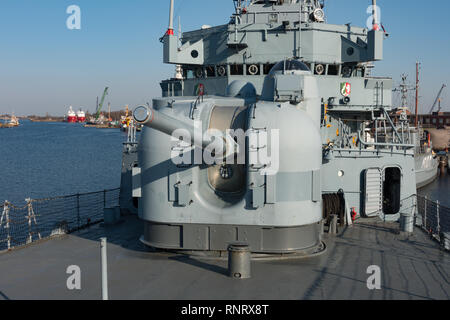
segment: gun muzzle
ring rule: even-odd
[[[138,123],[154,129],[179,139],[179,133],[183,133],[183,137],[189,136],[191,141],[186,141],[202,149],[214,151],[215,157],[225,159],[234,154],[239,152],[238,144],[235,141],[229,134],[224,133],[219,138],[217,134],[212,134],[209,132],[203,132],[201,128],[196,128],[194,125],[194,121],[185,121],[158,111],[147,106],[142,105],[136,108],[133,113],[134,120]]]

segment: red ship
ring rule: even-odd
[[[67,122],[70,123],[76,123],[77,121],[77,117],[75,113],[72,108],[73,107],[70,107],[68,112],[67,115]]]
[[[82,123],[86,122],[86,113],[80,109],[77,113],[76,115],[77,119],[77,122]]]

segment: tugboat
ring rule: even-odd
[[[65,120],[69,123],[76,123],[77,121],[77,116],[75,112],[73,110],[71,105],[67,114],[67,120]]]

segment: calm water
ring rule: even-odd
[[[450,177],[448,173],[443,177],[439,178],[431,184],[419,190],[418,193],[419,195],[426,196],[430,199],[440,201],[442,205],[450,208]]]
[[[122,143],[126,138],[126,134],[117,129],[105,129],[85,128],[79,124],[55,123],[34,123],[27,121],[22,121],[22,125],[18,128],[0,129],[0,166],[1,170],[0,181],[0,202],[8,200],[17,205],[23,205],[25,197],[38,198],[97,191],[120,187],[120,181]]]

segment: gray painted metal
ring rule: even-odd
[[[380,169],[391,164],[390,154],[395,153],[397,148],[412,148],[413,144],[409,141],[403,144],[398,141],[367,141],[361,138],[361,122],[366,121],[374,125],[374,119],[387,121],[385,113],[393,108],[392,101],[393,80],[388,78],[369,76],[370,61],[382,59],[383,32],[354,27],[333,25],[314,20],[313,11],[320,8],[303,1],[273,5],[262,2],[252,2],[246,13],[238,12],[228,25],[183,33],[183,43],[194,43],[201,40],[216,51],[204,51],[203,64],[192,69],[192,65],[184,64],[185,79],[176,81],[170,80],[162,82],[163,96],[169,96],[168,86],[174,85],[182,91],[176,91],[176,95],[192,95],[197,85],[203,84],[208,94],[224,94],[229,83],[237,79],[252,82],[258,94],[263,94],[267,73],[264,69],[267,64],[274,64],[288,57],[298,56],[309,65],[314,74],[322,101],[322,113],[326,112],[321,121],[321,132],[323,145],[337,150],[343,147],[362,161],[367,161],[365,154],[369,150],[380,150],[376,157],[385,157],[385,163],[380,159],[374,159]],[[353,172],[347,163],[335,163],[335,172],[343,171],[352,176],[348,183],[337,186],[330,184],[330,177],[322,181],[324,190],[337,192],[336,187],[361,194],[359,198],[349,196],[350,206],[360,209],[366,191],[354,184],[361,180],[360,175],[373,165],[369,162],[359,171]],[[413,158],[404,153],[404,159],[396,163],[408,168]],[[342,92],[342,85],[347,83],[352,87],[346,102]],[[204,71],[199,73],[200,77],[191,77],[189,70],[200,69]],[[353,139],[363,146],[359,154],[354,150],[357,143],[348,143]],[[242,65],[242,74],[236,74],[236,65]],[[224,65],[226,72],[219,74],[216,69]],[[257,67],[259,72],[248,72],[251,65]],[[210,65],[215,72],[207,72]],[[348,118],[354,119],[355,123],[347,122]],[[328,161],[327,166],[334,165]]]
[[[154,99],[153,108],[147,110],[148,115],[139,145],[139,160],[141,193],[139,215],[145,222],[144,242],[155,247],[185,250],[226,250],[229,240],[241,240],[247,231],[252,239],[248,241],[254,252],[288,252],[308,249],[320,246],[320,232],[318,225],[322,219],[321,206],[321,176],[320,101],[315,78],[308,71],[275,74],[276,79],[294,79],[301,85],[302,101],[266,100],[255,101],[241,90],[229,89],[229,93],[239,91],[239,98],[213,96]],[[200,163],[196,162],[200,148],[208,148],[210,141],[198,140],[198,132],[204,136],[207,129],[216,129],[223,132],[229,129],[247,129],[246,139],[237,139],[239,148],[229,148],[227,143],[225,164],[221,161],[206,165],[200,151]],[[235,165],[230,172],[239,176],[239,183],[227,182],[228,177],[217,180],[218,172],[238,155],[248,155],[241,170]],[[183,141],[173,141],[171,134],[178,128],[184,128],[191,137],[183,137]],[[276,87],[267,87],[269,97],[274,99]],[[287,87],[286,98],[291,90]],[[237,154],[229,151],[239,150]]]
[[[450,292],[448,277],[450,270],[450,256],[442,251],[437,243],[430,239],[429,235],[418,229],[411,235],[406,236],[398,233],[398,224],[360,220],[352,227],[347,228],[337,237],[323,238],[328,248],[323,254],[305,259],[281,259],[265,261],[256,259],[252,261],[252,278],[242,281],[234,281],[228,277],[226,255],[224,260],[214,260],[166,252],[157,252],[148,249],[137,240],[142,232],[142,223],[136,216],[127,216],[124,223],[110,227],[94,226],[86,230],[0,255],[0,274],[7,275],[0,278],[0,299],[20,300],[25,299],[66,299],[70,300],[89,299],[98,299],[101,291],[98,238],[108,235],[108,271],[110,299],[203,300],[270,300],[274,299],[305,300],[448,300]],[[75,262],[82,269],[82,290],[67,290],[66,283],[68,275],[63,271]],[[382,290],[367,290],[367,268],[372,265],[381,266]]]
[[[172,166],[169,162],[169,129],[162,133],[152,129],[145,129],[139,148],[142,194],[140,201],[140,217],[147,223],[166,226],[161,228],[173,231],[175,240],[180,225],[231,225],[261,227],[296,227],[315,223],[320,220],[317,208],[321,208],[321,193],[344,190],[347,208],[360,214],[377,212],[385,220],[398,220],[402,214],[411,214],[413,205],[411,198],[416,192],[414,144],[406,121],[402,120],[396,128],[387,113],[393,109],[392,97],[393,81],[388,77],[370,77],[371,63],[382,59],[385,34],[381,31],[344,25],[328,25],[321,15],[319,1],[302,0],[295,2],[252,1],[246,10],[238,9],[229,24],[183,33],[180,49],[174,36],[167,34],[162,38],[164,45],[164,62],[180,65],[183,71],[183,79],[170,79],[161,82],[163,98],[154,100],[151,108],[180,121],[202,120],[204,130],[209,127],[210,115],[215,106],[243,107],[256,116],[248,119],[249,137],[255,137],[254,148],[247,146],[250,157],[259,155],[264,148],[257,138],[274,128],[281,129],[283,144],[295,140],[296,146],[292,153],[279,155],[282,166],[276,176],[262,176],[258,173],[266,163],[247,168],[245,191],[240,195],[217,196],[208,182],[208,172],[197,166]],[[375,169],[382,173],[388,167],[398,167],[402,170],[400,212],[386,216],[381,205],[384,200],[381,185],[383,179],[377,179],[378,189],[373,203],[371,185],[365,183],[366,170]],[[289,58],[300,59],[313,72],[293,75],[285,70],[269,73],[273,65]],[[259,102],[236,93],[241,86],[248,85],[255,89]],[[193,157],[196,150],[179,144],[171,147]],[[321,150],[311,146],[311,139],[320,131]],[[204,88],[205,102],[196,103],[200,84]],[[291,104],[304,113],[301,119],[291,115]],[[161,245],[165,240],[161,232],[162,241],[152,241]],[[291,204],[296,201],[303,204],[297,207]],[[299,218],[301,212],[307,212],[303,219]],[[201,244],[208,237],[201,236]],[[173,242],[167,238],[167,246]],[[274,212],[280,213],[275,220]]]
[[[252,252],[272,254],[294,252],[315,253],[323,250],[320,236],[321,234],[321,221],[310,225],[288,227],[251,225],[247,226],[242,225],[208,224],[195,224],[191,223],[179,224],[171,224],[155,223],[144,221],[144,233],[140,241],[151,247],[166,249],[192,251],[208,251],[213,252],[226,251],[229,243],[239,241],[248,243]]]
[[[414,230],[414,215],[412,214],[405,214],[401,216],[400,223],[400,227],[401,231],[408,233],[412,233]]]
[[[133,195],[135,188],[133,188],[133,173],[133,168],[137,166],[138,164],[137,147],[137,143],[130,143],[126,142],[128,143],[124,143],[122,155],[122,168],[121,175],[120,196],[119,201],[120,207],[122,212],[127,213],[132,213],[137,214],[137,208],[134,202],[134,195]],[[139,181],[135,181],[136,185]]]
[[[108,277],[107,256],[107,238],[105,237],[100,238],[101,255],[102,285],[102,300],[109,300],[108,291]]]
[[[239,279],[247,279],[251,278],[251,252],[249,246],[245,243],[231,243],[228,248],[228,270],[230,278]]]
[[[383,175],[382,171],[378,168],[371,168],[366,171],[365,178],[365,215],[369,217],[376,216],[380,214],[382,210],[383,190]]]

